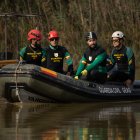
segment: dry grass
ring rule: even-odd
[[[126,45],[131,46],[134,51],[136,56],[136,60],[139,60],[140,54],[139,56],[140,46],[139,40],[140,34],[140,4],[139,0],[70,0],[13,0],[13,3],[9,0],[5,0],[5,2],[0,2],[1,5],[0,12],[3,13],[15,12],[25,14],[32,14],[36,13],[38,14],[42,14],[43,16],[31,18],[32,17],[18,17],[18,27],[16,23],[16,18],[12,17],[6,19],[8,24],[7,29],[7,45],[9,51],[14,51],[16,58],[17,51],[15,52],[17,49],[22,47],[27,43],[26,36],[28,31],[33,28],[38,27],[42,32],[44,36],[42,44],[45,46],[47,45],[46,35],[48,31],[54,28],[59,31],[61,39],[60,43],[66,47],[73,55],[75,62],[76,66],[86,46],[84,38],[84,33],[88,31],[95,31],[98,36],[98,40],[101,45],[106,48],[108,52],[110,52],[111,46],[111,35],[115,30],[119,30],[123,31],[126,35]],[[5,51],[5,45],[4,22],[5,24],[4,18],[0,17],[0,45],[1,51]],[[17,43],[19,45],[17,48]],[[17,34],[17,30],[18,32],[18,37]]]

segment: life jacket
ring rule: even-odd
[[[93,48],[89,48],[89,46],[84,54],[85,59],[86,58],[88,64],[92,63],[94,61],[97,56],[105,52],[105,50],[101,47],[97,45]],[[100,63],[100,66],[105,67],[106,65],[106,59]]]
[[[37,48],[26,47],[26,50],[24,56],[24,60],[27,62],[25,63],[38,65],[40,66],[41,65],[42,55],[42,48],[41,47]]]
[[[60,73],[63,73],[63,61],[65,57],[65,53],[67,52],[66,48],[62,46],[58,46],[53,49],[49,46],[46,48],[47,57],[46,58],[46,68],[47,68]]]
[[[115,48],[112,52],[112,56],[115,62],[115,69],[119,71],[128,72],[128,58],[127,54],[128,56],[127,51],[127,47],[123,46],[122,47],[122,48],[118,50],[116,49]]]

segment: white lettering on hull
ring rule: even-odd
[[[99,92],[102,93],[108,93],[106,94],[115,93],[115,94],[118,93],[131,93],[131,89],[126,87],[118,88],[104,87],[100,87],[99,85]]]

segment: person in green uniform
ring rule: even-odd
[[[107,77],[106,61],[107,55],[106,51],[100,46],[97,43],[97,35],[93,32],[87,32],[85,36],[88,47],[84,53],[81,60],[77,70],[76,74],[74,78],[77,79],[84,77],[87,79],[85,80],[92,81],[98,83],[104,83],[106,81]]]
[[[51,30],[48,34],[49,47],[48,45],[46,48],[46,65],[45,67],[52,70],[63,74],[72,75],[73,73],[73,61],[71,56],[67,49],[63,46],[60,46],[59,43],[59,36],[57,31],[55,30]],[[64,72],[64,63],[65,61],[68,67],[67,72]]]
[[[33,30],[30,30],[28,34],[28,38],[29,44],[21,49],[19,53],[20,55],[20,61],[23,61],[28,64],[33,64],[41,66],[44,66],[45,64],[46,58],[46,54],[45,50],[41,47],[41,42],[42,36],[40,31],[36,29],[31,29]]]
[[[111,71],[108,75],[108,81],[111,81],[124,82],[125,85],[130,87],[135,79],[135,57],[132,48],[125,46],[124,43],[125,36],[123,32],[119,31],[115,31],[112,35],[112,41],[113,47],[114,47],[110,56],[110,62],[108,66],[108,71],[112,70]]]

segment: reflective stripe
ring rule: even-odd
[[[45,58],[44,58],[40,61],[43,62],[47,59]]]
[[[82,61],[83,64],[87,64],[87,62],[86,61]]]
[[[113,64],[111,60],[107,61],[110,62],[108,63],[112,65]]]
[[[71,56],[66,56],[65,59],[69,59],[70,57]]]
[[[23,59],[20,55],[20,61],[24,60]]]
[[[92,32],[88,32],[90,33],[90,38],[94,38],[92,36]]]
[[[129,65],[132,64],[132,58],[129,62]]]

